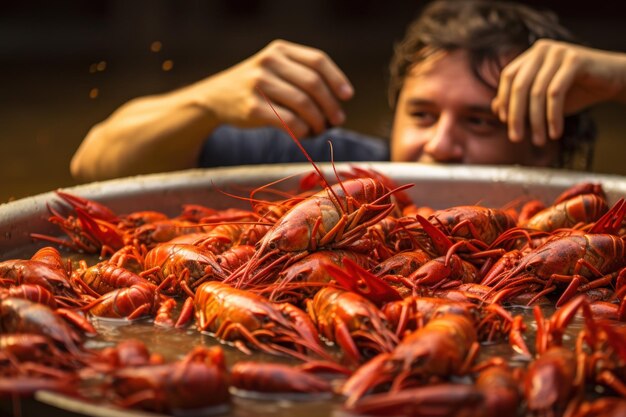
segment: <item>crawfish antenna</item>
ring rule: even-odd
[[[349,195],[342,182],[336,169],[336,167],[334,163],[334,151],[332,143],[329,139],[328,141],[328,145],[329,145],[332,164],[332,167],[338,182],[344,193],[344,195],[349,196]],[[339,207],[342,212],[344,211],[343,207],[339,204]],[[335,194],[335,198],[338,198],[337,197]],[[337,199],[338,204],[339,200]],[[331,191],[332,193],[332,188]]]
[[[254,207],[254,204],[269,204],[270,201],[259,199],[254,198],[254,194],[270,186],[285,180],[293,177],[298,174],[293,174],[293,175],[283,178],[277,180],[253,190],[250,193],[250,197],[239,196],[221,189],[212,182],[213,188],[222,194],[232,198],[248,202]],[[285,197],[292,198],[293,196],[284,193],[284,195],[278,194]]]
[[[339,202],[339,199],[326,179],[321,171],[301,144],[291,129],[281,117],[276,110],[269,99],[261,89],[258,86],[257,89],[261,95],[265,100],[270,107],[281,123],[283,127],[305,156],[312,165],[320,177],[326,185],[326,186]]]

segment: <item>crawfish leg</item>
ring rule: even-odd
[[[334,337],[337,342],[343,349],[346,354],[350,359],[353,363],[358,364],[361,360],[361,355],[355,343],[348,327],[345,323],[340,320],[335,320],[335,333]]]
[[[257,331],[253,333],[239,323],[234,323],[230,321],[225,321],[220,327],[216,333],[216,336],[226,341],[233,340],[237,348],[247,354],[251,354],[251,351],[244,345],[240,339],[236,339],[237,335],[250,343],[258,349],[271,353],[275,353],[266,345],[260,342],[257,338],[258,335],[263,334],[270,336],[273,335],[268,331]]]
[[[341,237],[345,229],[346,223],[346,216],[344,215],[331,230],[327,232],[324,236],[319,242],[319,246],[323,246],[329,243],[334,241],[337,236]],[[321,218],[318,218],[312,231],[311,236],[311,240],[313,251],[315,250],[315,244],[314,240],[320,225],[321,225]]]
[[[180,314],[175,324],[176,328],[182,327],[190,321],[194,314],[194,301],[192,297],[188,297],[182,306]]]

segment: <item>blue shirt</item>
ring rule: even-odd
[[[265,128],[243,129],[225,125],[220,127],[205,141],[199,157],[199,167],[211,167],[256,164],[263,164],[297,162],[307,162],[306,158],[294,142],[284,130],[270,127]],[[333,143],[333,154],[335,162],[363,161],[388,161],[390,157],[387,142],[381,139],[368,136],[340,128],[332,128],[318,136],[304,139],[300,142],[315,162],[330,162],[331,156],[329,141]]]

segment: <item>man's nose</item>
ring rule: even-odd
[[[424,147],[424,153],[437,162],[449,162],[451,163],[463,161],[464,151],[462,133],[457,122],[452,117],[441,115],[433,129],[433,134],[431,138]]]

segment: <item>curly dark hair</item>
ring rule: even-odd
[[[507,55],[516,55],[522,53],[538,40],[544,38],[575,43],[579,43],[571,33],[559,23],[556,15],[549,11],[539,11],[518,3],[494,0],[436,0],[426,5],[420,14],[408,27],[404,38],[396,44],[390,66],[389,99],[391,107],[395,108],[399,95],[407,74],[413,66],[438,51],[451,51],[462,49],[468,52],[472,71],[477,79],[495,92],[498,86],[490,84],[481,72],[481,68],[488,68],[498,74],[502,69],[501,57]],[[596,134],[595,125],[586,111],[565,118],[564,134],[560,141],[561,150],[557,167],[590,170],[593,157],[593,145]]]

